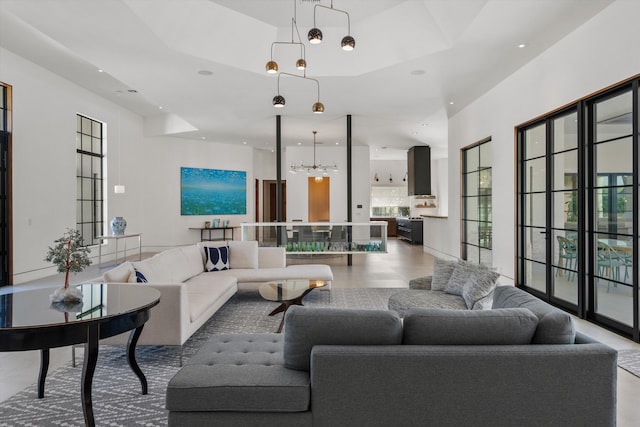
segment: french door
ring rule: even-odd
[[[11,173],[11,163],[9,147],[10,117],[9,113],[11,104],[11,87],[0,83],[0,286],[7,286],[12,284],[11,269],[10,270],[11,260],[11,214],[10,197],[11,187],[10,183]]]
[[[639,133],[638,128],[638,78],[579,102],[519,127],[517,134],[517,284],[531,293],[557,306],[639,341],[638,276],[638,215],[640,211],[638,196]]]
[[[9,225],[9,217],[10,213],[9,200],[9,154],[8,150],[9,142],[9,133],[0,130],[0,286],[6,286],[12,283],[9,270],[10,254],[11,245],[9,235],[10,230]]]

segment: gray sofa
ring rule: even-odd
[[[170,426],[365,426],[408,426],[427,425],[450,426],[478,425],[523,426],[614,426],[616,421],[616,351],[576,331],[569,315],[514,287],[496,287],[493,310],[458,310],[412,309],[405,314],[404,323],[394,311],[293,307],[287,312],[284,334],[227,334],[215,336],[194,355],[169,383],[166,398]]]

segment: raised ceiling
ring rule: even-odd
[[[1,46],[145,117],[149,133],[162,121],[165,135],[233,144],[246,144],[263,149],[275,148],[275,114],[282,114],[283,145],[311,144],[311,130],[318,130],[318,141],[325,143],[345,142],[346,114],[353,115],[353,144],[370,146],[372,159],[405,159],[408,147],[429,144],[436,158],[446,155],[448,118],[610,4],[614,0],[335,0],[332,6],[348,12],[356,48],[351,52],[343,52],[338,44],[347,31],[346,15],[318,8],[316,24],[325,33],[322,45],[309,45],[305,37],[312,25],[315,4],[331,5],[330,0],[319,1],[309,0],[0,0],[0,46]],[[282,76],[280,91],[288,101],[284,109],[275,109],[270,102],[276,93],[276,77],[265,72],[273,41],[291,41],[293,15],[306,46],[307,76],[318,79],[325,113],[317,116],[310,111],[317,95],[314,82]],[[273,52],[281,71],[300,74],[293,66],[299,54],[299,47],[278,45]]]

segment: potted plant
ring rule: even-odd
[[[76,302],[82,300],[82,294],[79,288],[73,287],[69,288],[69,272],[82,272],[91,262],[88,256],[90,250],[86,247],[82,247],[82,238],[80,232],[74,229],[67,229],[63,236],[54,241],[54,247],[49,247],[45,261],[51,262],[57,266],[57,271],[61,273],[65,273],[64,286],[58,289],[50,296],[51,302]]]

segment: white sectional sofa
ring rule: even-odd
[[[138,262],[125,262],[104,273],[102,277],[95,279],[110,283],[130,283],[134,286],[150,286],[162,292],[160,302],[152,311],[150,320],[145,324],[143,332],[138,342],[139,345],[181,345],[240,289],[257,290],[260,284],[269,281],[287,279],[306,279],[323,280],[329,283],[324,289],[329,289],[334,276],[329,265],[309,264],[286,266],[286,255],[284,247],[259,247],[256,241],[231,241],[229,242],[205,242],[194,245],[176,248],[161,252],[148,259]],[[229,269],[220,271],[205,271],[205,248],[210,246],[228,246]],[[109,344],[125,343],[128,335],[124,334],[104,341]]]

